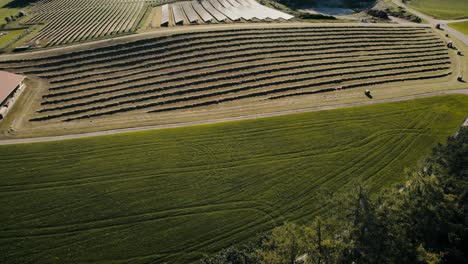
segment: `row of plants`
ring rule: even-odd
[[[201,77],[216,75],[216,74],[229,73],[233,71],[232,67],[231,69],[217,70],[213,72],[208,72],[201,74],[186,75],[181,78],[169,80],[168,79],[152,81],[151,83],[147,77],[146,82],[142,84],[135,84],[118,88],[113,83],[109,87],[114,89],[101,91],[106,87],[102,86],[93,86],[85,89],[61,92],[61,96],[97,90],[100,91],[90,94],[81,94],[77,96],[69,98],[64,98],[42,102],[45,104],[54,104],[69,101],[82,99],[101,95],[105,94],[134,89],[167,84],[175,81],[179,81],[182,79],[188,81],[192,79],[195,80]],[[288,69],[293,70],[298,69],[296,65],[288,68],[265,69],[255,72],[250,72],[247,74],[243,74],[231,75],[207,79],[205,79],[197,82],[185,83],[181,85],[193,85],[199,83],[203,83],[226,80],[240,78],[245,78],[259,74],[278,72],[281,72]],[[439,54],[429,54],[417,56],[413,58],[420,58],[438,56],[438,59],[447,59],[448,61],[447,53],[441,53]],[[323,66],[341,64],[346,62],[340,61],[335,61],[333,62],[325,62],[320,64],[310,65],[313,66]],[[386,61],[390,58],[387,57],[383,58],[363,59],[359,62],[382,61]],[[249,65],[245,66],[240,66],[237,71],[242,70],[253,69],[255,65]],[[50,98],[50,95],[44,95],[44,98]],[[397,57],[393,57],[393,59],[402,59]],[[347,63],[355,63],[357,60]]]
[[[252,81],[267,80],[272,77],[267,76],[259,78],[259,75],[265,74],[280,73],[276,77],[288,77],[289,73],[280,74],[284,71],[297,70],[306,68],[339,65],[349,65],[339,67],[319,69],[313,72],[321,72],[325,71],[349,69],[362,67],[353,64],[360,63],[382,61],[378,63],[363,65],[366,67],[389,65],[396,63],[414,63],[445,60],[450,60],[445,54],[437,55],[429,54],[427,55],[421,55],[409,56],[402,59],[401,57],[383,58],[375,58],[346,61],[338,61],[318,63],[312,65],[308,64],[317,59],[300,59],[294,62],[310,62],[305,64],[295,65],[287,67],[271,69],[262,69],[267,66],[277,66],[290,63],[295,61],[286,61],[282,63],[275,62],[258,66],[254,65],[243,66],[236,68],[225,69],[212,72],[208,72],[201,74],[196,74],[189,76],[184,76],[182,80],[186,81],[224,73],[236,72],[236,75],[229,75],[213,78],[205,79],[187,83],[178,84],[172,87],[167,85],[174,81],[180,81],[180,79],[164,80],[153,82],[146,82],[142,85],[136,85],[108,91],[102,91],[92,94],[81,95],[74,97],[41,102],[42,105],[53,104],[58,104],[97,96],[120,91],[133,90],[137,88],[166,85],[166,87],[161,87],[156,90],[160,90],[177,89],[174,87],[184,87],[202,84],[231,80],[242,79],[243,83]],[[154,93],[155,89],[146,89],[142,91],[132,92],[108,97],[80,103],[61,106],[59,107],[42,109],[40,112],[59,110],[65,109],[87,104],[100,103],[120,98],[134,96],[142,94]],[[311,72],[297,71],[295,75]],[[248,73],[239,74],[240,71],[248,71]],[[253,71],[254,69],[260,67],[260,71]],[[412,58],[418,58],[414,60],[407,60]],[[233,84],[240,82],[233,81]],[[398,61],[388,61],[393,59]]]
[[[219,67],[232,64],[232,63],[253,62],[263,58],[274,59],[294,58],[298,57],[317,56],[322,56],[331,55],[326,59],[351,58],[357,56],[362,56],[361,54],[347,55],[340,55],[344,53],[349,54],[365,51],[370,52],[365,56],[384,56],[390,54],[408,55],[413,54],[424,54],[428,53],[439,54],[443,52],[448,55],[446,48],[434,47],[436,48],[418,48],[412,47],[400,49],[396,48],[391,48],[387,49],[383,47],[382,48],[341,50],[320,52],[305,49],[295,50],[290,49],[286,50],[280,49],[260,49],[254,48],[250,51],[246,53],[237,53],[233,55],[225,56],[219,56],[211,55],[207,57],[194,55],[187,57],[183,56],[189,61],[177,59],[171,60],[167,60],[167,63],[163,64],[158,61],[152,62],[148,62],[146,66],[143,70],[135,71],[128,71],[124,70],[115,72],[101,72],[90,75],[84,75],[67,78],[68,82],[75,82],[68,84],[63,84],[64,79],[57,80],[53,79],[49,82],[53,83],[49,90],[59,90],[74,87],[76,92],[76,86],[81,86],[89,84],[93,84],[93,86],[98,82],[121,79],[128,77],[129,78],[137,74],[148,73],[152,73],[157,71],[168,70],[178,67],[189,67],[195,64],[214,62],[208,66],[201,66],[190,69],[197,70],[207,67]],[[47,97],[53,97],[61,93],[47,95]],[[269,57],[264,57],[256,58],[261,55],[266,55]],[[116,76],[110,74],[120,73]],[[179,61],[183,63],[174,64]],[[79,80],[78,83],[73,81]]]
[[[253,35],[270,34],[267,32],[290,33],[313,32],[326,34],[329,33],[335,33],[339,34],[356,31],[372,32],[379,33],[382,31],[398,33],[402,34],[407,33],[428,32],[428,28],[418,27],[384,27],[380,26],[374,27],[362,27],[354,26],[350,27],[338,26],[329,27],[322,26],[318,27],[306,27],[302,28],[296,27],[278,29],[274,28],[248,29],[232,29],[197,32],[183,33],[166,36],[161,36],[148,39],[140,40],[87,50],[78,51],[62,54],[44,57],[8,60],[2,63],[11,64],[17,64],[34,62],[41,66],[46,66],[50,63],[56,62],[65,63],[71,60],[95,59],[104,56],[113,55],[118,52],[128,53],[156,45],[165,43],[168,41],[180,39],[184,41],[195,39],[207,38],[215,36],[227,36],[245,35],[249,34]],[[44,64],[40,63],[43,60]]]
[[[293,87],[278,88],[273,90],[261,91],[259,92],[218,99],[186,105],[169,107],[148,111],[148,113],[155,113],[162,112],[185,109],[196,107],[223,103],[238,100],[268,95],[274,93],[278,93],[293,90],[304,89],[318,86],[315,84],[307,84]],[[179,98],[168,101],[158,102],[141,105],[132,106],[99,113],[91,114],[65,119],[66,122],[83,119],[99,117],[109,115],[159,106],[187,101],[197,100],[214,96],[212,95],[200,95],[196,96],[192,96],[190,99],[186,97],[184,98]],[[331,80],[320,83],[322,85],[338,84],[345,81],[383,77],[388,77],[406,74],[401,72],[399,73],[395,73],[362,77],[349,78],[344,80]],[[448,67],[441,67],[439,68],[425,69],[406,72],[411,74],[429,72],[448,69]],[[336,88],[328,88],[319,92],[328,92],[336,90]],[[217,92],[220,93],[226,93],[228,92]]]
[[[138,16],[138,12],[143,8],[144,2],[138,2],[118,3],[110,5],[99,6],[83,9],[83,8],[58,10],[59,16],[45,17],[43,21],[48,21],[47,25],[41,31],[33,40],[48,40],[47,46],[52,46],[61,44],[65,42],[71,42],[76,41],[74,37],[88,30],[92,29],[89,38],[95,38],[111,34],[115,34],[128,31],[129,23],[135,23]],[[131,24],[130,29],[134,26]],[[65,27],[66,31],[63,30]]]
[[[328,78],[341,77],[335,80],[328,80],[320,83],[308,84],[314,86],[333,83],[342,83],[348,81],[403,75],[406,74],[423,73],[429,71],[435,71],[443,69],[448,69],[451,67],[441,67],[425,69],[420,69],[422,68],[449,64],[449,62],[434,62],[432,63],[407,65],[403,66],[398,66],[376,69],[375,68],[371,69],[352,72],[344,72],[310,76],[299,78],[277,81],[266,84],[261,84],[255,83],[249,86],[211,93],[187,97],[179,98],[161,102],[157,102],[155,106],[161,104],[168,104],[176,102],[195,100],[208,97],[219,96],[224,94],[235,93],[256,89],[263,88],[267,85],[274,86],[289,84],[291,83],[309,81],[322,78]],[[159,98],[185,94],[193,91],[182,90],[164,95],[159,95],[147,97],[104,105],[97,106],[85,109],[80,109],[72,111],[60,113],[32,119],[32,121],[48,120],[67,116],[76,115],[84,112],[95,111],[113,107],[125,104],[131,104],[149,100],[154,100]],[[360,74],[372,73],[376,71],[393,71],[396,70],[406,70],[394,73],[385,73],[378,75],[372,75],[352,77],[345,79],[341,76]],[[304,88],[301,86],[295,88],[291,87],[281,88],[264,91],[258,95],[264,95],[278,92]],[[224,88],[229,88],[233,86],[233,84],[221,84],[210,87],[199,88],[198,91],[203,91]],[[130,106],[122,109],[122,111],[130,111],[138,106]],[[415,71],[407,71],[406,69],[419,68]],[[312,73],[317,71],[312,70],[307,73]],[[252,94],[257,97],[256,93]],[[98,113],[103,114],[108,112]]]
[[[98,80],[105,78],[107,74],[114,74],[127,71],[131,69],[144,69],[156,66],[154,69],[168,69],[168,68],[194,64],[198,62],[207,62],[211,61],[235,59],[245,56],[251,56],[270,55],[286,53],[290,54],[295,53],[307,55],[331,55],[351,52],[372,51],[383,51],[388,50],[394,52],[401,50],[412,50],[424,52],[428,49],[446,49],[437,44],[425,44],[424,46],[412,45],[403,47],[396,45],[389,46],[384,44],[377,47],[370,47],[355,48],[356,46],[350,47],[350,44],[323,48],[319,46],[304,45],[280,45],[277,47],[266,47],[252,46],[246,47],[215,50],[206,50],[205,52],[184,54],[164,57],[162,59],[158,58],[149,61],[141,62],[142,65],[130,66],[133,68],[127,68],[123,62],[121,67],[113,67],[107,71],[96,71],[90,72],[83,69],[83,74],[75,76],[60,78],[65,75],[53,76],[48,76],[52,84],[51,90],[58,90],[64,88],[76,86],[75,84],[65,85],[61,82],[71,82],[78,80],[82,83],[94,83]],[[179,62],[187,62],[184,64],[175,64]]]
[[[283,50],[300,48],[311,51],[319,51],[335,49],[336,50],[342,49],[363,48],[368,47],[372,44],[376,44],[380,47],[417,47],[421,48],[438,46],[441,47],[442,41],[438,39],[433,41],[413,42],[409,41],[405,42],[393,42],[389,43],[384,40],[369,41],[365,42],[353,40],[343,41],[339,41],[331,43],[318,43],[313,45],[309,42],[304,41],[296,42],[289,42],[287,41],[283,43],[277,42],[266,43],[264,42],[256,42],[248,43],[251,45],[242,44],[237,46],[226,44],[217,45],[213,48],[223,50],[219,51],[207,48],[202,48],[194,47],[184,52],[180,51],[176,51],[158,56],[156,60],[163,64],[172,59],[177,60],[182,60],[186,59],[185,52],[189,53],[193,57],[201,56],[202,54],[211,53],[226,53],[241,52],[254,49],[265,49],[277,47]],[[117,64],[107,65],[106,64],[92,68],[95,72],[96,70],[117,67],[124,67],[131,62],[118,62]],[[48,75],[42,75],[40,76],[49,79],[62,76],[67,76],[68,74],[62,72],[60,73],[52,73]],[[84,72],[88,72],[92,69],[85,69],[79,68],[70,74],[76,74]]]
[[[440,74],[425,76],[412,77],[400,78],[396,78],[367,82],[354,84],[342,86],[338,88],[333,88],[321,90],[303,92],[289,93],[281,95],[269,97],[268,99],[274,100],[275,99],[279,99],[287,97],[299,96],[315,94],[324,92],[329,91],[333,91],[341,89],[345,89],[358,88],[370,86],[380,85],[381,84],[398,82],[413,81],[432,79],[442,78],[450,75],[453,73],[449,72]]]
[[[229,39],[229,41],[223,36],[219,39],[211,38],[201,41],[173,40],[172,43],[167,43],[164,45],[155,45],[151,48],[141,49],[135,53],[129,53],[113,54],[111,58],[107,57],[103,57],[95,60],[88,60],[78,59],[72,63],[68,64],[63,62],[50,63],[47,65],[41,65],[40,70],[35,67],[33,71],[24,71],[30,74],[40,74],[46,72],[68,69],[78,67],[82,70],[91,70],[99,67],[100,63],[109,66],[111,61],[120,62],[132,62],[147,58],[151,56],[163,54],[170,52],[184,52],[184,49],[199,51],[205,49],[226,47],[240,45],[259,45],[270,42],[275,41],[279,43],[286,43],[296,40],[309,41],[314,43],[319,42],[333,41],[338,42],[343,42],[344,36],[338,35],[331,35],[334,37],[321,37],[304,35],[302,36],[292,36],[286,34],[282,35],[252,36],[241,36]],[[396,34],[394,39],[389,36],[383,36],[366,34],[359,38],[364,40],[369,39],[368,42],[377,42],[377,40],[385,40],[389,42],[394,42],[407,40],[412,42],[426,40],[441,40],[433,35],[425,34],[422,36],[414,34],[403,37]],[[349,37],[356,41],[357,37],[354,35]],[[52,66],[51,64],[56,64]]]

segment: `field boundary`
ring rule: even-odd
[[[115,129],[100,131],[75,134],[41,137],[37,137],[17,139],[8,139],[0,140],[0,145],[26,144],[33,143],[47,142],[74,139],[93,137],[110,135],[161,129],[184,127],[198,125],[204,125],[253,119],[271,117],[299,113],[338,109],[343,108],[376,104],[402,101],[452,94],[464,94],[468,95],[468,89],[459,89],[455,90],[434,92],[405,96],[381,99],[362,102],[339,104],[304,108],[274,112],[264,113],[222,118],[217,119],[196,121],[176,123],[156,125],[146,126]]]

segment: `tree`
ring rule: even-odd
[[[260,261],[260,263],[269,264],[294,264],[297,258],[303,251],[303,238],[302,234],[303,232],[302,227],[292,223],[285,223],[283,226],[276,228],[272,231],[271,238],[266,240],[262,244],[262,248],[257,251]]]
[[[318,217],[313,222],[310,226],[306,226],[304,230],[304,240],[305,252],[307,255],[307,259],[306,263],[314,264],[337,263],[339,260],[342,252],[346,251],[346,245],[342,239],[342,236],[336,236],[336,225],[330,220],[325,221]]]

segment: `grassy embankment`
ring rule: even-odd
[[[301,222],[319,212],[320,189],[325,188],[338,192],[348,189],[356,180],[362,180],[374,191],[401,181],[406,167],[414,167],[436,142],[441,142],[461,124],[468,110],[468,96],[451,95],[401,102],[291,115],[237,122],[134,133],[58,142],[5,146],[0,147],[1,172],[0,197],[1,210],[0,231],[0,263],[144,263],[155,262],[185,263],[200,257],[201,252],[212,252],[236,242],[240,242],[287,220]]]
[[[467,35],[468,35],[468,21],[464,21],[464,22],[453,23],[449,23],[448,25],[456,30],[461,32]]]
[[[445,19],[449,20],[467,18],[468,16],[468,6],[466,0],[443,0],[445,1],[437,0],[412,0],[408,2],[408,5],[417,10],[434,17],[438,19]]]

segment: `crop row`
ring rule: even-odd
[[[371,86],[380,85],[380,84],[400,82],[413,81],[431,79],[442,78],[448,76],[452,74],[452,72],[442,73],[442,74],[422,76],[415,77],[399,78],[394,78],[382,80],[373,81],[369,82],[362,82],[360,83],[341,86],[340,88],[324,89],[314,91],[302,92],[289,93],[276,96],[272,96],[267,99],[278,99],[287,97],[298,96],[308,95],[326,92],[330,91],[341,90]]]
[[[346,36],[335,35],[328,37],[300,36],[278,35],[268,35],[266,36],[248,36],[250,37],[241,36],[229,39],[223,37],[223,41],[212,38],[200,41],[174,41],[174,43],[162,46],[158,45],[151,48],[142,49],[135,53],[117,53],[109,57],[101,57],[100,59],[88,60],[78,59],[74,62],[57,64],[52,66],[41,65],[40,70],[30,71],[24,71],[30,74],[40,74],[45,72],[58,71],[62,71],[69,68],[78,67],[85,69],[86,65],[91,67],[88,69],[96,68],[96,65],[109,64],[113,61],[116,62],[138,62],[137,58],[143,59],[148,58],[152,55],[158,55],[173,51],[181,51],[194,49],[198,50],[221,47],[226,47],[251,44],[261,45],[263,43],[269,43],[273,41],[280,43],[286,43],[295,40],[312,41],[318,43],[328,41],[342,41],[347,39]],[[365,34],[361,35],[349,36],[353,40],[359,39],[377,42],[385,40],[389,42],[394,42],[405,41],[414,43],[418,42],[438,39],[434,35],[412,36],[404,37],[396,35],[393,37]]]
[[[102,90],[106,87],[114,87],[115,83],[99,87],[93,86],[92,90],[98,90],[98,92],[90,94],[80,94],[75,97],[63,98],[55,100],[45,101],[42,103],[43,105],[52,104],[56,104],[89,98],[107,94],[151,86],[160,86],[169,84],[175,81],[179,82],[183,79],[184,83],[176,85],[182,87],[193,85],[224,81],[229,80],[241,79],[245,82],[250,76],[255,76],[254,80],[260,80],[259,76],[263,74],[269,73],[269,74],[278,72],[280,76],[287,76],[287,74],[281,74],[281,72],[291,70],[297,70],[308,67],[318,67],[338,65],[345,65],[368,62],[383,61],[376,64],[368,64],[371,65],[386,65],[394,63],[393,60],[401,60],[404,62],[422,62],[436,60],[449,60],[445,52],[440,54],[435,54],[417,55],[404,57],[392,55],[378,58],[360,59],[347,61],[347,60],[330,61],[319,63],[315,61],[325,60],[322,58],[289,60],[281,62],[276,62],[264,63],[257,65],[250,65],[234,67],[227,69],[219,69],[215,68],[212,72],[195,73],[191,75],[183,75],[178,78],[167,79],[152,81],[147,80],[143,83],[139,85],[125,85],[124,87],[110,90]],[[302,64],[283,67],[280,65],[305,62],[307,62]],[[341,69],[352,68],[352,66],[341,66],[335,69]],[[81,93],[87,90],[73,90],[72,93]],[[149,93],[151,90],[146,89],[140,93]],[[107,97],[102,100],[110,100],[114,97]],[[124,94],[123,96],[136,95],[134,94]],[[218,77],[213,77],[216,75],[223,75]],[[270,67],[276,66],[276,69]]]
[[[165,108],[148,111],[150,113],[178,110],[196,107],[223,103],[226,102],[261,96],[266,96],[271,94],[295,90],[305,89],[318,86],[318,85],[333,84],[339,85],[342,81],[338,80],[333,81],[325,81],[319,84],[306,84],[297,86],[280,88],[231,97],[223,98],[186,105],[180,106],[176,106]],[[65,119],[64,121],[71,121],[121,113],[171,104],[202,99],[214,96],[212,95],[201,95],[188,98],[180,98],[162,102],[157,102],[140,105],[135,105],[104,112],[84,115]],[[343,81],[359,80],[371,79],[376,78],[397,76],[407,74],[415,74],[445,70],[450,67],[440,67],[438,68],[433,68],[402,72],[377,75],[371,75],[363,77],[359,77],[343,79]],[[425,80],[424,79],[440,78],[448,75],[451,73],[445,73],[429,76],[424,76],[396,79],[392,79],[384,81],[378,81],[385,83],[396,81]],[[62,115],[56,115],[54,116],[48,116],[31,119],[31,121],[43,121],[66,116]],[[315,93],[335,91],[340,88],[329,88],[317,91]]]
[[[94,85],[89,87],[80,89],[76,89],[72,90],[64,91],[57,93],[45,95],[44,98],[54,97],[80,93],[92,91],[96,90],[100,91],[97,93],[106,93],[106,91],[102,91],[103,87],[98,86]],[[160,85],[165,80],[161,81],[155,81],[151,82],[147,80],[144,84],[135,84],[130,86],[126,86],[122,88],[120,88],[120,91],[125,90],[137,88],[142,88],[146,87],[150,85]],[[114,91],[118,91],[117,90],[116,84],[113,84]],[[188,76],[183,76],[184,79],[187,80],[189,79]],[[213,75],[213,73],[212,73],[208,75]],[[195,73],[195,77],[197,76]],[[79,96],[83,96],[82,94]]]
[[[254,95],[247,95],[224,98],[219,100],[215,100],[207,101],[199,103],[163,108],[155,110],[149,111],[149,113],[159,113],[163,112],[181,110],[194,108],[204,106],[215,105],[226,102],[249,98],[251,97],[267,95],[270,93],[266,92],[261,92]],[[364,86],[368,86],[386,83],[398,82],[423,80],[440,78],[445,77],[452,73],[444,73],[441,74],[426,76],[404,78],[384,80],[379,81],[375,82],[367,82],[360,85],[346,86],[340,89],[346,89]],[[318,94],[323,93],[336,91],[339,88],[327,88],[323,89],[307,92],[291,94],[285,96],[281,96],[271,97],[268,99],[276,99],[285,97],[289,96]],[[100,116],[98,115],[86,115],[75,118],[71,118],[63,120],[69,122],[74,120],[85,119]]]
[[[351,40],[347,41],[339,41],[326,44],[327,43],[320,43],[314,44],[306,41],[296,42],[286,42],[282,44],[278,42],[266,43],[248,43],[251,45],[239,45],[234,47],[231,45],[226,45],[224,53],[242,52],[247,50],[258,49],[267,49],[277,47],[281,48],[283,50],[298,50],[298,48],[302,48],[303,50],[316,51],[324,51],[334,49],[343,49],[368,48],[373,44],[377,46],[384,46],[389,48],[394,47],[399,47],[403,46],[408,47],[416,47],[423,48],[428,47],[442,46],[440,40],[427,41],[423,42],[399,42],[389,43],[384,40],[380,41],[364,42],[362,41]],[[163,54],[157,57],[157,61],[160,61],[162,64],[171,59],[180,59],[185,58],[185,52],[179,52],[175,51],[167,54]],[[212,49],[200,48],[197,47],[190,49],[192,56],[196,56],[199,53],[203,54],[217,52]],[[110,67],[109,65],[101,65],[103,66],[98,66],[92,69],[83,69],[79,68],[71,74],[77,74],[82,72],[86,72],[90,70],[97,71],[95,70],[104,69]],[[65,73],[57,74],[43,75],[41,76],[49,79],[69,75]],[[112,67],[125,66],[128,62],[120,62],[117,64],[112,65]],[[216,47],[218,49],[222,49],[221,45]]]
[[[266,80],[270,82],[272,78],[268,77],[259,77],[253,80],[255,81],[250,80],[219,84],[208,86],[181,90],[158,95],[153,95],[145,98],[144,100],[151,100],[174,96],[179,96],[194,93],[222,89],[240,85],[250,85],[251,88],[269,86],[271,82],[257,84],[258,82]],[[165,87],[162,88],[155,88],[142,91],[129,93],[98,99],[91,101],[83,102],[67,105],[54,107],[41,110],[37,112],[46,112],[51,111],[64,110],[72,108],[88,106],[92,104],[100,104],[119,99],[125,99],[125,104],[129,104],[142,101],[142,97],[132,100],[130,98],[154,93],[176,89],[175,88]],[[383,65],[375,64],[373,65],[356,66],[354,67],[350,66],[320,69],[316,70],[309,70],[299,71],[293,75],[295,76],[315,73],[320,73],[340,70],[364,68],[374,66],[379,66]],[[324,74],[320,75],[316,75],[314,79],[326,78],[335,76],[335,74]],[[444,65],[448,63],[439,62],[437,63],[433,63],[419,64],[419,66],[425,66]],[[99,105],[104,108],[113,106],[116,104],[122,105],[122,103],[113,103],[106,105]],[[293,80],[288,80],[288,82],[297,82],[301,78],[297,78]],[[427,61],[410,61],[407,63],[425,62],[429,62]],[[282,75],[286,76],[290,76],[290,73]],[[81,109],[83,111],[88,111],[87,109]],[[390,65],[393,63],[388,63],[386,65]],[[272,82],[278,85],[278,82]],[[360,73],[365,72],[367,71],[361,71]],[[391,68],[384,68],[388,70]],[[280,76],[275,78],[280,78]]]
[[[175,34],[168,36],[163,36],[120,44],[108,47],[97,48],[92,50],[80,51],[51,56],[26,59],[4,61],[3,64],[18,64],[35,62],[37,66],[44,66],[44,67],[67,63],[78,60],[88,60],[117,55],[116,53],[126,54],[160,45],[163,46],[167,45],[174,41],[182,42],[190,40],[200,40],[220,36],[224,36],[228,39],[231,37],[241,36],[269,34],[276,33],[281,34],[308,33],[312,33],[330,35],[343,35],[362,32],[373,33],[376,35],[391,34],[413,35],[431,32],[424,28],[403,28],[385,27],[365,28],[353,27],[349,28],[345,27],[332,27],[332,29],[328,29],[324,27],[307,27],[305,31],[297,28],[286,28],[279,30],[275,28],[249,29],[236,29],[212,31]],[[14,68],[14,65],[9,65],[10,68]],[[17,65],[21,67],[24,65]],[[40,63],[42,61],[45,63]]]
[[[90,38],[101,37],[109,34],[127,32],[135,25],[136,21],[143,9],[144,1],[132,2],[125,2],[113,1],[103,5],[101,1],[96,1],[87,5],[81,5],[75,8],[70,8],[73,1],[67,1],[63,3],[59,1],[54,1],[54,9],[42,11],[33,8],[32,13],[36,15],[27,22],[30,23],[46,23],[45,27],[41,29],[37,35],[30,40],[37,41],[46,41],[49,46],[78,41]]]
[[[129,66],[124,63],[118,64],[122,67],[115,67],[115,65],[106,65],[110,68],[104,71],[103,68],[95,69],[89,72],[82,69],[69,73],[42,75],[50,80],[52,85],[52,90],[56,90],[76,86],[73,84],[65,84],[68,82],[73,82],[78,79],[80,83],[102,81],[113,77],[107,77],[116,74],[123,77],[132,75],[136,72],[140,73],[151,72],[185,66],[194,67],[192,66],[201,63],[250,57],[254,56],[268,58],[279,56],[275,54],[294,53],[306,55],[317,55],[338,54],[350,52],[385,50],[397,51],[398,50],[414,50],[419,52],[423,52],[430,48],[442,49],[440,44],[423,44],[424,46],[409,45],[409,46],[398,48],[394,45],[390,47],[384,44],[378,46],[378,48],[351,48],[354,41],[349,41],[346,45],[332,46],[312,45],[302,45],[299,47],[290,45],[280,45],[271,47],[261,46],[256,46],[240,47],[221,49],[209,49],[195,53],[196,52],[167,54],[165,56],[153,57],[147,59],[143,59],[138,63]]]
[[[331,71],[331,69],[319,69],[309,70],[296,74],[294,74],[295,78],[269,82],[268,84],[258,83],[259,80],[255,80],[253,84],[232,89],[233,83],[216,85],[200,88],[197,90],[184,90],[166,94],[147,97],[143,97],[116,103],[106,104],[84,109],[80,109],[48,116],[47,118],[50,119],[78,114],[91,111],[101,110],[112,107],[119,106],[123,104],[133,104],[145,101],[174,96],[184,95],[200,91],[207,92],[208,90],[208,94],[197,95],[174,99],[168,101],[158,102],[161,104],[171,103],[177,101],[186,101],[190,100],[216,96],[262,88],[273,85],[285,85],[293,83],[309,81],[326,78],[326,83],[333,82],[337,82],[342,83],[346,81],[359,80],[369,78],[369,76],[360,76],[356,77],[332,79],[332,78],[359,74],[372,73],[376,71],[385,71],[406,70],[395,73],[383,73],[380,77],[396,76],[398,75],[415,73],[407,69],[419,68],[416,72],[421,73],[426,71],[428,69],[420,69],[422,68],[449,64],[449,62],[431,62],[433,63],[419,64],[414,64],[398,66],[393,66],[379,69],[373,68],[364,70],[340,72],[338,73],[328,73],[320,75],[315,75],[302,77],[298,77],[298,75]],[[229,89],[224,91],[210,92],[213,90],[218,90],[224,87]],[[238,81],[237,85],[243,85],[244,83]],[[348,69],[352,69],[354,66],[348,66]],[[276,90],[269,89],[268,91],[272,92]],[[443,69],[447,69],[450,67],[443,67]],[[380,64],[376,64],[371,66],[376,66]],[[374,77],[378,75],[371,75]]]
[[[188,72],[193,72],[201,70],[207,70],[216,67],[231,66],[236,63],[253,63],[267,59],[288,59],[297,60],[302,57],[305,58],[309,57],[309,60],[326,60],[352,58],[364,56],[359,53],[363,49],[352,49],[348,50],[319,52],[304,52],[292,54],[284,54],[285,51],[279,52],[279,55],[275,55],[266,51],[269,57],[258,57],[257,54],[239,54],[227,57],[215,58],[211,60],[203,60],[200,66],[190,67],[199,63],[192,62],[175,66],[171,65],[165,66],[158,63],[154,63],[160,67],[155,68],[148,66],[147,70],[135,72],[134,71],[122,73],[118,75],[101,75],[100,78],[89,79],[84,77],[80,78],[76,77],[72,80],[78,80],[78,82],[69,84],[60,84],[56,87],[49,88],[54,91],[59,90],[60,92],[48,94],[44,96],[45,98],[59,96],[66,94],[75,93],[86,90],[87,88],[78,89],[79,86],[90,85],[92,90],[104,88],[108,85],[117,85],[123,83],[130,83],[132,79],[136,81],[151,78],[156,78],[157,76],[172,75]],[[436,54],[448,54],[446,50],[441,48],[433,49],[387,49],[382,47],[373,49],[366,49],[367,54],[365,56],[387,56],[391,54],[396,55],[401,55],[415,57],[420,55],[424,55],[428,53]],[[175,69],[167,73],[158,73],[158,71],[167,70]],[[75,89],[68,91],[63,91],[63,89],[73,88]],[[112,83],[99,84],[106,81],[112,81]],[[147,73],[155,73],[141,76],[138,75]],[[183,69],[175,70],[176,67]],[[311,56],[315,56],[315,58],[310,58]],[[54,83],[53,79],[51,82]]]

